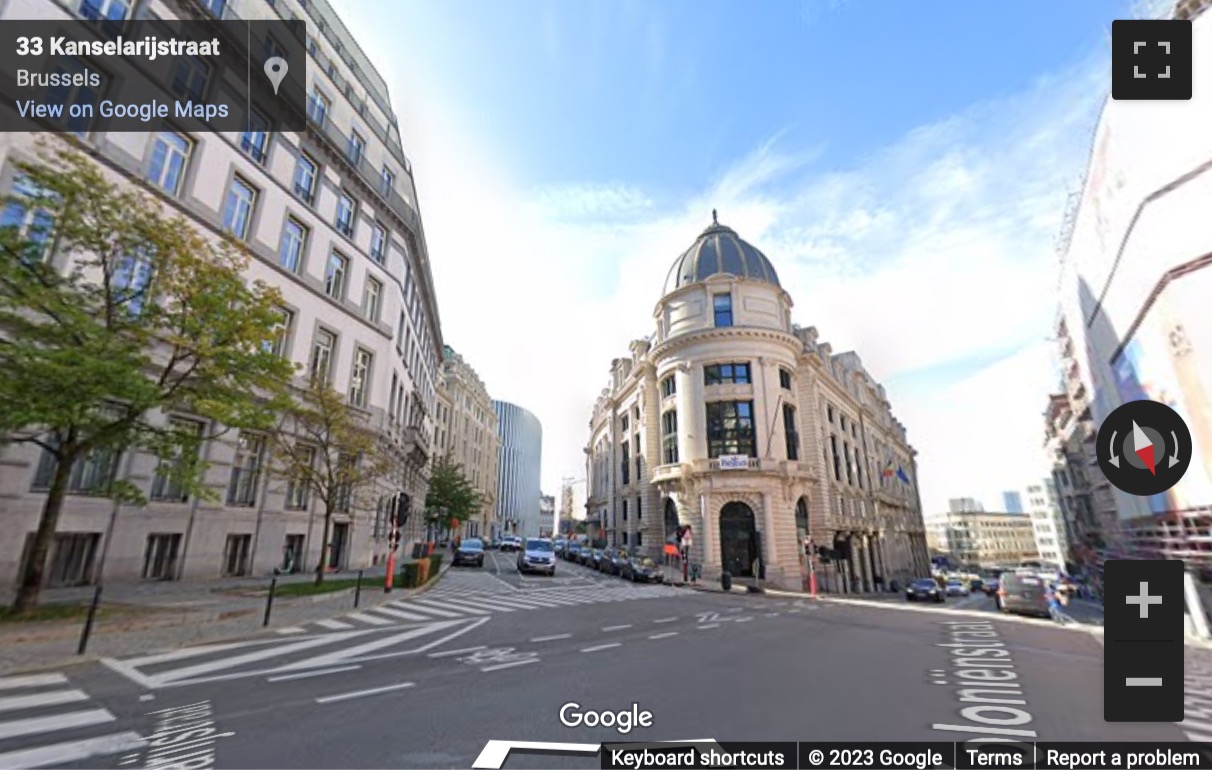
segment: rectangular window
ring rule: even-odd
[[[120,453],[116,448],[104,447],[92,450],[74,464],[68,481],[67,492],[71,494],[88,495],[103,495],[109,493],[117,470]],[[57,466],[57,461],[51,453],[44,450],[31,487],[35,491],[43,491],[50,488]]]
[[[663,413],[661,418],[662,438],[662,459],[664,464],[677,464],[679,461],[677,427],[677,413],[675,409]]]
[[[637,521],[642,519],[642,498],[637,497],[635,502],[635,506],[636,516]]]
[[[246,240],[249,236],[251,221],[256,202],[257,194],[253,187],[239,177],[234,177],[227,198],[223,218],[223,228],[240,240]]]
[[[750,364],[746,363],[736,363],[734,364],[724,364],[708,365],[704,367],[704,373],[705,385],[734,384],[751,384]]]
[[[835,434],[830,434],[830,440],[832,455],[833,468],[836,481],[841,482],[841,462],[840,458],[837,438]]]
[[[673,396],[676,392],[676,380],[674,375],[669,375],[662,380],[660,385],[662,398],[667,398]]]
[[[370,253],[372,258],[380,264],[384,263],[386,259],[387,244],[388,240],[386,229],[377,223],[372,226],[371,244]]]
[[[131,2],[127,0],[82,0],[79,4],[79,15],[84,19],[96,21],[121,21],[126,19],[130,12]]]
[[[852,484],[854,483],[853,476],[853,471],[849,445],[847,442],[843,442],[843,455],[845,459],[847,483]]]
[[[179,195],[187,166],[193,147],[192,142],[182,134],[174,132],[159,132],[154,140],[147,178],[153,184],[172,195]]]
[[[633,435],[633,445],[635,452],[635,472],[638,484],[643,476],[643,467],[642,469],[643,458],[641,451],[640,435],[638,432]]]
[[[725,455],[744,455],[756,458],[756,437],[754,428],[753,409],[753,401],[719,401],[706,404],[707,426],[708,456],[713,459]]]
[[[46,98],[47,103],[64,105],[62,114],[52,119],[53,123],[82,138],[88,135],[96,113],[101,94],[86,85],[89,70],[80,60],[70,57],[56,57],[51,59],[48,72],[56,77],[58,84],[47,87]],[[71,116],[69,106],[80,105],[79,115]]]
[[[186,502],[190,498],[184,487],[184,473],[188,471],[192,460],[196,460],[204,426],[196,421],[179,418],[171,418],[169,422],[170,430],[179,436],[180,443],[173,447],[171,456],[161,458],[154,478],[150,496],[152,500],[168,502]]]
[[[783,408],[783,418],[787,456],[788,460],[798,460],[798,453],[799,443],[798,432],[796,426],[796,414],[795,407],[784,403]]]
[[[339,300],[344,298],[348,267],[348,259],[335,251],[330,253],[325,272],[325,292],[329,297]]]
[[[863,481],[862,466],[858,447],[854,447],[854,465],[857,484],[861,490],[863,487]]]
[[[364,308],[365,314],[367,319],[376,323],[379,319],[383,285],[381,282],[373,278],[368,278],[365,286]]]
[[[625,441],[621,443],[621,462],[620,466],[621,474],[621,484],[625,486],[630,483],[630,449],[629,442]]]
[[[337,478],[340,482],[334,486],[333,512],[338,513],[350,513],[352,500],[352,489],[348,481],[352,475],[352,470],[357,461],[353,456],[341,456],[338,460]]]
[[[249,128],[241,134],[240,148],[258,163],[265,163],[269,142],[269,124],[267,118],[254,110],[249,116]]]
[[[335,225],[337,230],[347,237],[353,237],[357,206],[356,201],[348,194],[342,193],[338,201]]]
[[[779,368],[779,377],[780,387],[787,390],[791,390],[792,386],[792,380],[791,373],[788,369]]]
[[[351,405],[358,407],[365,407],[368,400],[369,379],[373,360],[373,356],[369,351],[359,348],[355,353],[349,392],[349,401]]]
[[[310,206],[314,203],[316,190],[318,182],[318,164],[305,154],[300,154],[297,159],[294,175],[294,194]]]
[[[22,259],[28,264],[45,261],[50,244],[54,221],[51,211],[36,204],[49,198],[49,193],[39,187],[27,177],[20,175],[14,181],[11,195],[15,198],[25,198],[25,201],[13,199],[8,201],[0,215],[0,227],[11,227],[16,229],[19,237],[26,242],[28,247]]]
[[[626,522],[628,519],[628,501],[623,499],[622,503],[622,507],[621,511],[622,515],[622,521]]]
[[[281,267],[294,274],[298,274],[302,271],[305,252],[308,236],[308,229],[296,219],[287,216],[279,248],[279,262]]]
[[[348,152],[349,160],[357,167],[361,162],[365,148],[365,140],[356,130],[352,130],[350,136],[348,146]]]
[[[206,87],[210,77],[211,69],[210,65],[199,57],[186,55],[177,57],[176,65],[170,85],[170,92],[186,101],[201,102],[205,99]]]
[[[336,337],[330,332],[322,329],[317,331],[313,344],[309,365],[310,376],[314,379],[321,382],[329,382],[331,375],[331,366],[335,347]]]
[[[111,301],[114,306],[125,309],[129,314],[136,316],[142,312],[149,295],[153,272],[153,261],[150,254],[138,253],[123,256],[118,259],[111,277]]]
[[[227,499],[228,506],[249,507],[255,505],[258,485],[264,453],[265,443],[263,437],[247,434],[241,434],[238,439],[236,455],[232,466]]]
[[[732,300],[730,293],[720,293],[713,296],[714,320],[715,327],[731,327],[733,323]]]
[[[251,541],[252,537],[250,534],[229,534],[226,539],[223,568],[223,576],[228,577],[244,576],[248,574],[250,562]]]
[[[325,125],[331,104],[330,100],[322,93],[318,90],[314,90],[309,98],[307,109],[308,117],[314,122],[322,126]]]
[[[385,165],[382,169],[381,176],[381,192],[385,197],[389,197],[394,190],[395,173],[391,171],[389,167]]]
[[[621,418],[621,432],[625,434],[629,432],[629,419],[626,415]]]
[[[148,536],[145,552],[145,557],[142,573],[143,580],[175,580],[177,576],[178,561],[183,537],[179,532],[169,534],[152,534]]]
[[[287,357],[290,338],[294,324],[294,314],[291,310],[284,308],[279,308],[279,323],[275,326],[274,336],[270,344],[269,352],[283,358]]]

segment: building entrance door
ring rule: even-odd
[[[754,563],[759,558],[758,535],[756,529],[754,511],[745,503],[734,501],[726,504],[721,510],[720,519],[721,568],[735,576],[751,576]]]
[[[329,556],[329,568],[333,571],[338,571],[344,569],[346,552],[348,543],[349,523],[334,523],[332,533],[331,552]]]

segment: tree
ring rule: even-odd
[[[205,494],[199,483],[201,464],[187,458],[198,436],[156,424],[157,412],[184,412],[230,429],[264,427],[292,367],[270,349],[280,320],[279,293],[261,283],[246,283],[247,254],[233,241],[206,239],[182,216],[170,216],[154,198],[128,185],[119,186],[82,154],[68,148],[53,152],[43,146],[38,162],[18,164],[21,176],[0,217],[0,404],[0,441],[41,446],[53,464],[41,515],[12,609],[25,614],[37,606],[46,562],[74,469],[103,461],[104,484],[90,490],[137,502],[142,495],[125,481],[115,481],[118,457],[125,451],[140,448],[188,459],[179,466],[192,493]]]
[[[324,518],[321,551],[316,570],[316,585],[322,583],[331,558],[329,542],[334,514],[351,513],[374,505],[382,485],[400,465],[361,411],[349,405],[346,397],[332,389],[321,377],[312,377],[290,405],[284,407],[278,427],[272,438],[272,462],[278,475],[286,480],[290,497],[291,487],[319,500],[323,508]]]
[[[449,455],[436,457],[433,462],[425,504],[427,522],[444,529],[450,527],[454,521],[466,521],[479,511],[482,504],[481,495],[465,475],[461,464],[457,462]]]

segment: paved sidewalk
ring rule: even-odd
[[[103,657],[154,652],[185,646],[247,637],[343,614],[354,609],[355,590],[351,588],[307,597],[275,597],[268,627],[263,625],[269,579],[178,584],[155,591],[146,584],[103,590],[102,609],[109,607],[114,614],[98,618],[84,656],[77,654],[83,624],[82,620],[0,624],[0,674],[21,670],[60,667]],[[438,576],[421,588],[383,591],[384,569],[365,570],[358,608],[370,608],[432,589],[449,568],[449,561],[444,559]],[[314,575],[281,576],[280,583],[314,581]],[[344,580],[356,576],[356,572],[329,574],[326,579]],[[55,601],[69,601],[66,591],[56,592]],[[91,598],[93,589],[83,591]]]

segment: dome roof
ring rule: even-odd
[[[665,293],[702,281],[715,274],[730,274],[743,278],[762,281],[780,286],[778,276],[771,262],[756,248],[742,239],[729,227],[719,224],[716,213],[713,209],[713,224],[703,231],[693,245],[674,262],[665,284]]]

